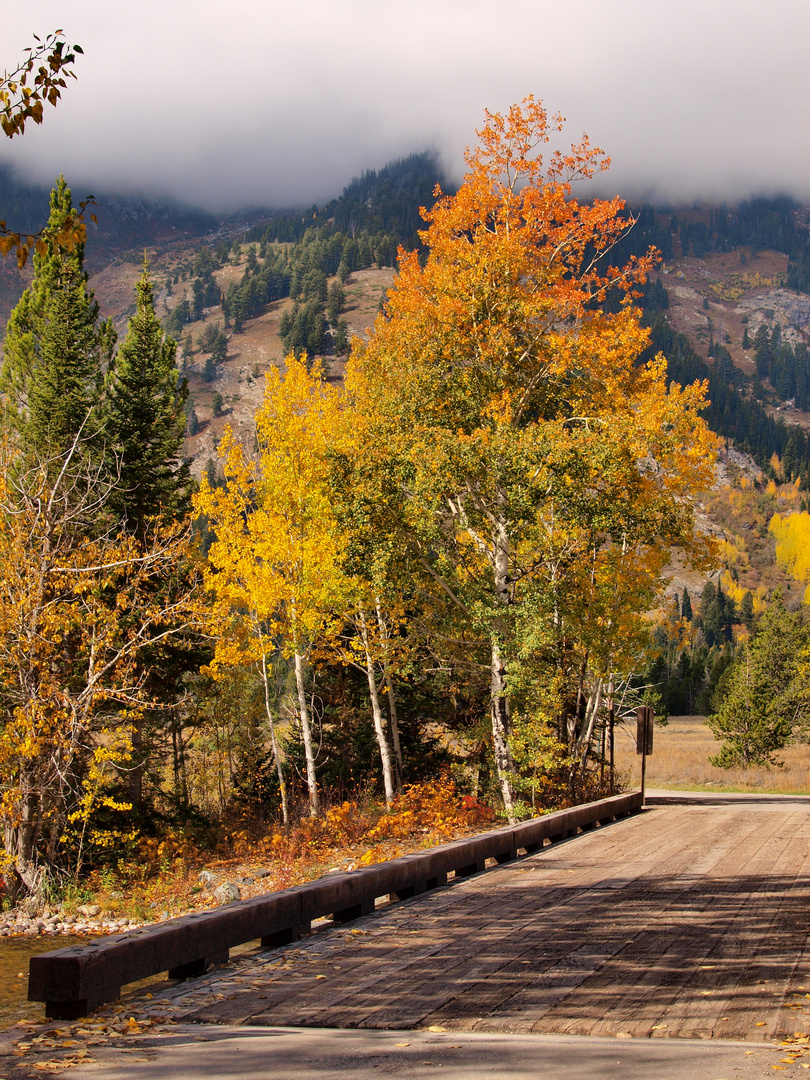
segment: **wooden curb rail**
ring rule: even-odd
[[[267,948],[288,944],[310,932],[312,920],[332,915],[336,925],[373,912],[377,898],[406,899],[447,883],[448,873],[459,879],[484,870],[490,858],[501,864],[515,859],[521,851],[532,855],[547,842],[555,843],[641,810],[642,792],[634,792],[555,812],[514,825],[350,872],[333,874],[297,887],[228,905],[213,911],[200,912],[81,945],[30,958],[28,1000],[45,1002],[47,1018],[75,1019],[120,996],[122,986],[168,970],[169,977],[183,979],[203,974],[211,964],[226,963],[232,947],[258,939]]]

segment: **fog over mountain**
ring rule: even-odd
[[[210,0],[143,0],[136,8],[77,0],[68,7],[52,0],[6,10],[0,65],[12,68],[32,36],[60,27],[86,51],[56,111],[48,108],[44,125],[0,146],[0,159],[29,177],[49,184],[61,170],[72,184],[171,196],[215,210],[232,210],[247,205],[290,206],[326,200],[362,170],[427,146],[437,148],[450,174],[461,175],[463,150],[481,124],[484,108],[504,109],[530,92],[566,116],[569,143],[584,131],[614,159],[609,187],[634,197],[731,199],[755,192],[784,191],[810,199],[810,69],[805,56],[810,30],[810,6],[797,0],[775,0],[769,5],[743,0],[651,5],[640,0],[582,0],[575,5],[519,0],[501,9],[480,0],[413,0],[406,5],[384,0],[304,0],[296,6],[276,0],[238,0],[228,5]]]

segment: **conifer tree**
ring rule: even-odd
[[[689,593],[687,588],[685,587],[683,591],[681,614],[683,619],[691,622],[693,617],[693,610]]]
[[[110,454],[120,475],[120,481],[112,498],[113,508],[125,522],[128,530],[142,537],[148,517],[178,518],[188,510],[187,495],[189,484],[188,467],[181,456],[186,421],[184,406],[188,393],[186,379],[181,380],[175,365],[177,345],[172,338],[166,336],[155,313],[153,291],[145,262],[143,272],[136,288],[136,313],[130,321],[126,338],[111,364],[107,380],[104,407],[105,434]]]
[[[754,620],[754,611],[753,596],[750,590],[747,590],[743,596],[740,607],[740,617],[745,626],[750,630],[752,629]]]
[[[719,752],[709,760],[723,768],[779,765],[774,755],[787,745],[796,729],[806,727],[810,709],[803,660],[806,664],[810,636],[800,614],[787,612],[778,593],[776,598],[760,622],[757,635],[749,644],[743,641],[719,689],[720,703],[707,721],[716,737],[725,741]]]
[[[45,251],[34,255],[34,279],[9,317],[3,349],[3,364],[0,373],[0,389],[6,397],[5,412],[6,422],[28,454],[47,460],[63,454],[84,424],[86,440],[98,436],[98,425],[92,422],[92,413],[97,409],[103,372],[116,339],[111,322],[99,323],[99,308],[87,286],[83,243],[63,248],[48,239]],[[77,212],[63,176],[51,194],[48,234],[56,235]]]
[[[141,546],[147,546],[154,527],[181,521],[189,512],[189,466],[181,456],[186,422],[184,406],[189,393],[186,380],[181,379],[175,365],[177,343],[165,334],[155,313],[153,290],[146,262],[136,288],[136,311],[129,323],[126,338],[111,363],[106,380],[103,407],[104,431],[109,467],[116,479],[105,508]],[[206,659],[185,640],[146,650],[143,657],[142,685],[152,700],[170,703],[176,699],[183,674]],[[143,780],[155,733],[163,730],[167,718],[163,710],[153,709],[132,729],[132,761],[129,774],[129,798],[137,809],[143,802]],[[187,593],[192,570],[188,564],[178,564],[174,573],[162,582],[153,599],[163,603]]]

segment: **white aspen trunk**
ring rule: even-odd
[[[391,753],[385,728],[385,720],[380,706],[377,682],[370,646],[366,617],[363,608],[358,608],[358,625],[360,629],[366,661],[366,670],[372,709],[373,721],[381,758],[386,804],[390,806],[394,798],[394,780]]]
[[[302,736],[305,753],[310,812],[311,817],[316,818],[320,816],[320,802],[317,784],[312,736],[304,682],[303,659],[300,653],[296,651],[294,655],[294,662]]]
[[[385,676],[391,724],[391,730],[394,752],[396,789],[398,794],[402,793],[404,782],[404,773],[401,746],[399,735],[395,697],[390,673],[386,663],[384,672]]]
[[[272,750],[276,767],[281,799],[283,822],[286,831],[289,827],[289,817],[286,784],[284,778],[276,736],[275,727],[275,719],[271,709],[266,660],[266,654],[262,651],[262,676],[263,680],[266,715],[269,723]]]
[[[587,726],[581,738],[581,751],[579,767],[581,772],[584,770],[588,757],[596,719],[601,703],[603,681],[600,677],[597,682],[596,690],[589,704],[590,716],[587,709],[586,712]]]
[[[399,733],[396,705],[388,658],[388,630],[382,612],[379,598],[375,596],[375,605],[379,629],[383,646],[383,667],[389,706],[389,713],[396,771],[396,789],[398,794],[402,794],[404,777],[402,754]]]
[[[510,776],[515,772],[510,740],[511,729],[510,706],[507,687],[506,670],[497,634],[491,636],[491,717],[494,753],[498,777],[505,809],[510,822],[514,822],[514,793]],[[509,536],[505,525],[503,521],[497,524],[493,537],[493,572],[496,597],[499,603],[506,605],[510,603],[509,578]]]
[[[514,765],[509,738],[510,734],[510,710],[506,687],[506,671],[501,657],[500,646],[496,638],[491,640],[491,715],[493,743],[497,773],[505,809],[511,823],[514,819],[514,794],[511,782]]]

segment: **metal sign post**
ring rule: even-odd
[[[645,784],[646,762],[647,756],[653,753],[654,712],[650,706],[639,706],[637,712],[636,752],[642,756],[641,769],[641,781],[642,807],[645,800]]]

